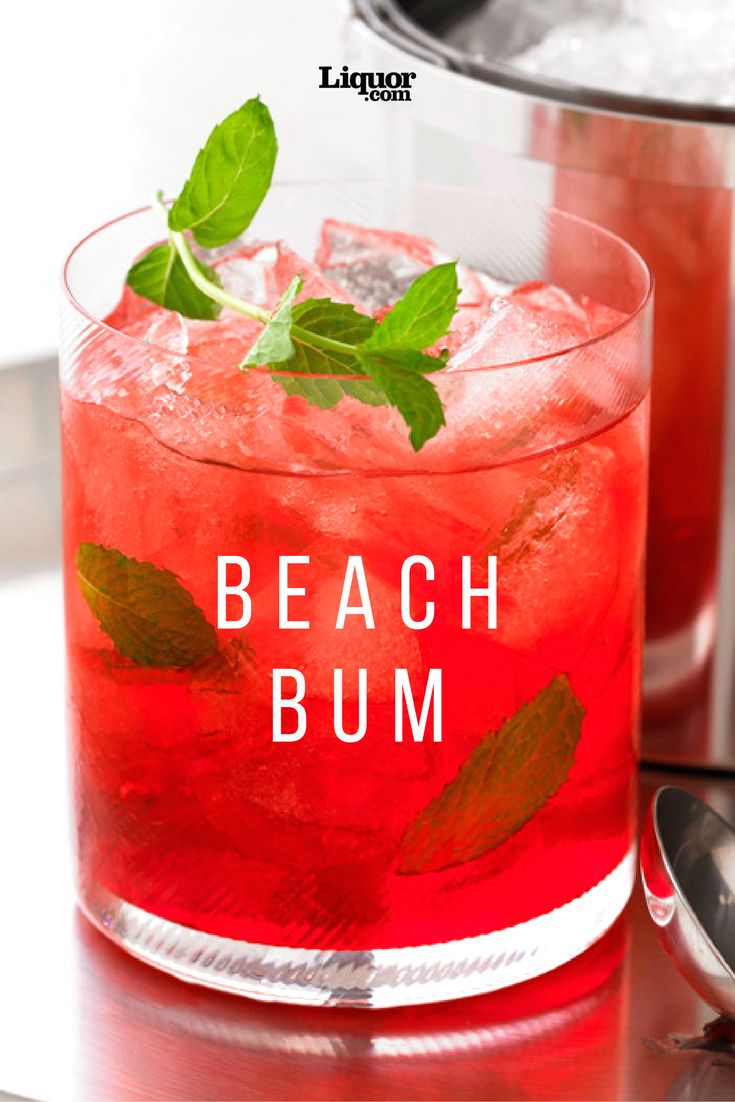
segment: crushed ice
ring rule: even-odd
[[[730,0],[626,0],[621,4],[600,3],[593,14],[589,6],[571,17],[568,4],[558,5],[556,23],[538,40],[537,28],[540,17],[547,26],[555,8],[545,0],[541,16],[537,4],[527,3],[512,9],[513,32],[517,39],[538,41],[508,58],[508,63],[533,74],[615,92],[663,97],[680,101],[735,106],[735,7]]]

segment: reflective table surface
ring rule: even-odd
[[[3,711],[3,754],[0,772],[0,1096],[55,1100],[444,1099],[735,1099],[735,1059],[694,1048],[677,1051],[668,1035],[697,1036],[714,1015],[686,985],[660,947],[637,884],[631,906],[609,934],[582,957],[549,976],[498,994],[438,1006],[389,1011],[302,1010],[254,1003],[188,986],[130,959],[87,925],[74,908],[66,798],[61,591],[55,548],[57,486],[51,421],[53,381],[47,371],[34,374],[24,399],[33,416],[25,430],[2,395],[3,375],[0,371],[0,443],[15,433],[16,454],[29,454],[19,464],[0,449],[0,679]],[[735,779],[646,771],[641,774],[642,802],[663,782],[679,783],[710,800],[723,815],[735,819]],[[32,433],[37,432],[46,458],[33,458]],[[6,373],[5,379],[19,395],[24,387]]]

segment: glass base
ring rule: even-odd
[[[444,1001],[482,994],[534,978],[561,965],[582,953],[605,933],[624,908],[634,884],[635,846],[619,865],[589,891],[553,911],[520,924],[483,935],[438,944],[364,951],[337,951],[268,946],[208,934],[162,919],[127,903],[98,886],[85,885],[80,903],[88,918],[112,940],[139,959],[182,980],[264,1001],[316,1006],[391,1007]]]

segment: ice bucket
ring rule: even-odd
[[[535,15],[522,29],[508,0],[354,0],[347,38],[349,67],[366,71],[412,71],[412,101],[385,104],[387,175],[394,179],[501,186],[585,216],[627,238],[644,256],[655,274],[656,290],[647,589],[647,637],[645,663],[644,759],[735,770],[735,388],[732,384],[730,318],[732,294],[733,188],[735,184],[735,108],[601,91],[527,73],[505,61],[542,35],[553,18],[548,5],[533,5]]]

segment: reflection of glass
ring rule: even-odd
[[[97,321],[113,303],[130,259],[158,233],[149,211],[123,218],[86,239],[69,261],[63,364],[67,611],[82,903],[96,922],[133,952],[167,970],[219,987],[288,1000],[383,1005],[448,998],[503,986],[558,966],[599,937],[622,909],[632,884],[631,804],[640,645],[641,566],[645,505],[648,275],[637,255],[615,237],[571,217],[470,192],[424,189],[406,192],[326,186],[281,188],[255,229],[310,253],[324,215],[433,235],[442,249],[507,282],[553,279],[574,295],[604,304],[569,326],[565,351],[524,361],[448,370],[437,377],[448,424],[420,453],[409,449],[404,425],[386,410],[345,399],[325,410],[287,393],[263,372],[240,375],[226,321],[189,328],[201,345],[168,349]],[[217,623],[216,565],[218,555],[243,555],[251,563],[253,619],[243,632],[204,630],[218,650],[203,657],[180,630],[193,661],[121,658],[111,623],[137,586],[182,587],[210,625]],[[394,669],[405,670],[420,701],[431,670],[442,670],[443,741],[395,744]],[[309,729],[304,740],[286,745],[271,741],[274,668],[304,671]],[[419,553],[433,562],[435,619],[422,631],[409,630],[401,616],[401,563]],[[301,556],[312,627],[295,633],[278,629],[277,556]],[[334,627],[347,555],[361,555],[377,627],[351,622],[342,635]],[[367,669],[369,729],[364,741],[345,746],[333,736],[333,667],[344,668],[347,732],[356,726],[358,669]],[[488,586],[488,556],[498,561],[498,627],[489,629],[486,602],[475,601],[473,622],[462,625],[462,555],[472,559],[471,586]],[[124,593],[103,592],[122,555],[136,566]],[[126,614],[125,631],[139,641],[151,624]],[[104,633],[89,610],[105,601]]]
[[[620,967],[626,949],[627,929],[622,919],[594,948],[554,973],[506,991],[451,1005],[379,1012],[345,1011],[335,1016],[306,1008],[289,1008],[247,1003],[180,984],[130,960],[110,946],[85,924],[80,922],[80,1014],[85,1024],[76,1093],[81,1097],[316,1099],[427,1097],[468,1098],[578,1097],[579,1083],[590,1085],[591,1097],[615,1097],[617,1092],[595,1094],[596,1083],[616,1084],[622,1072],[621,1042],[626,994]]]
[[[697,1099],[706,1099],[710,1102],[730,1102],[733,1094],[733,1069],[732,1058],[715,1052],[700,1056],[683,1070],[677,1068],[665,1095],[666,1102],[690,1102]]]

